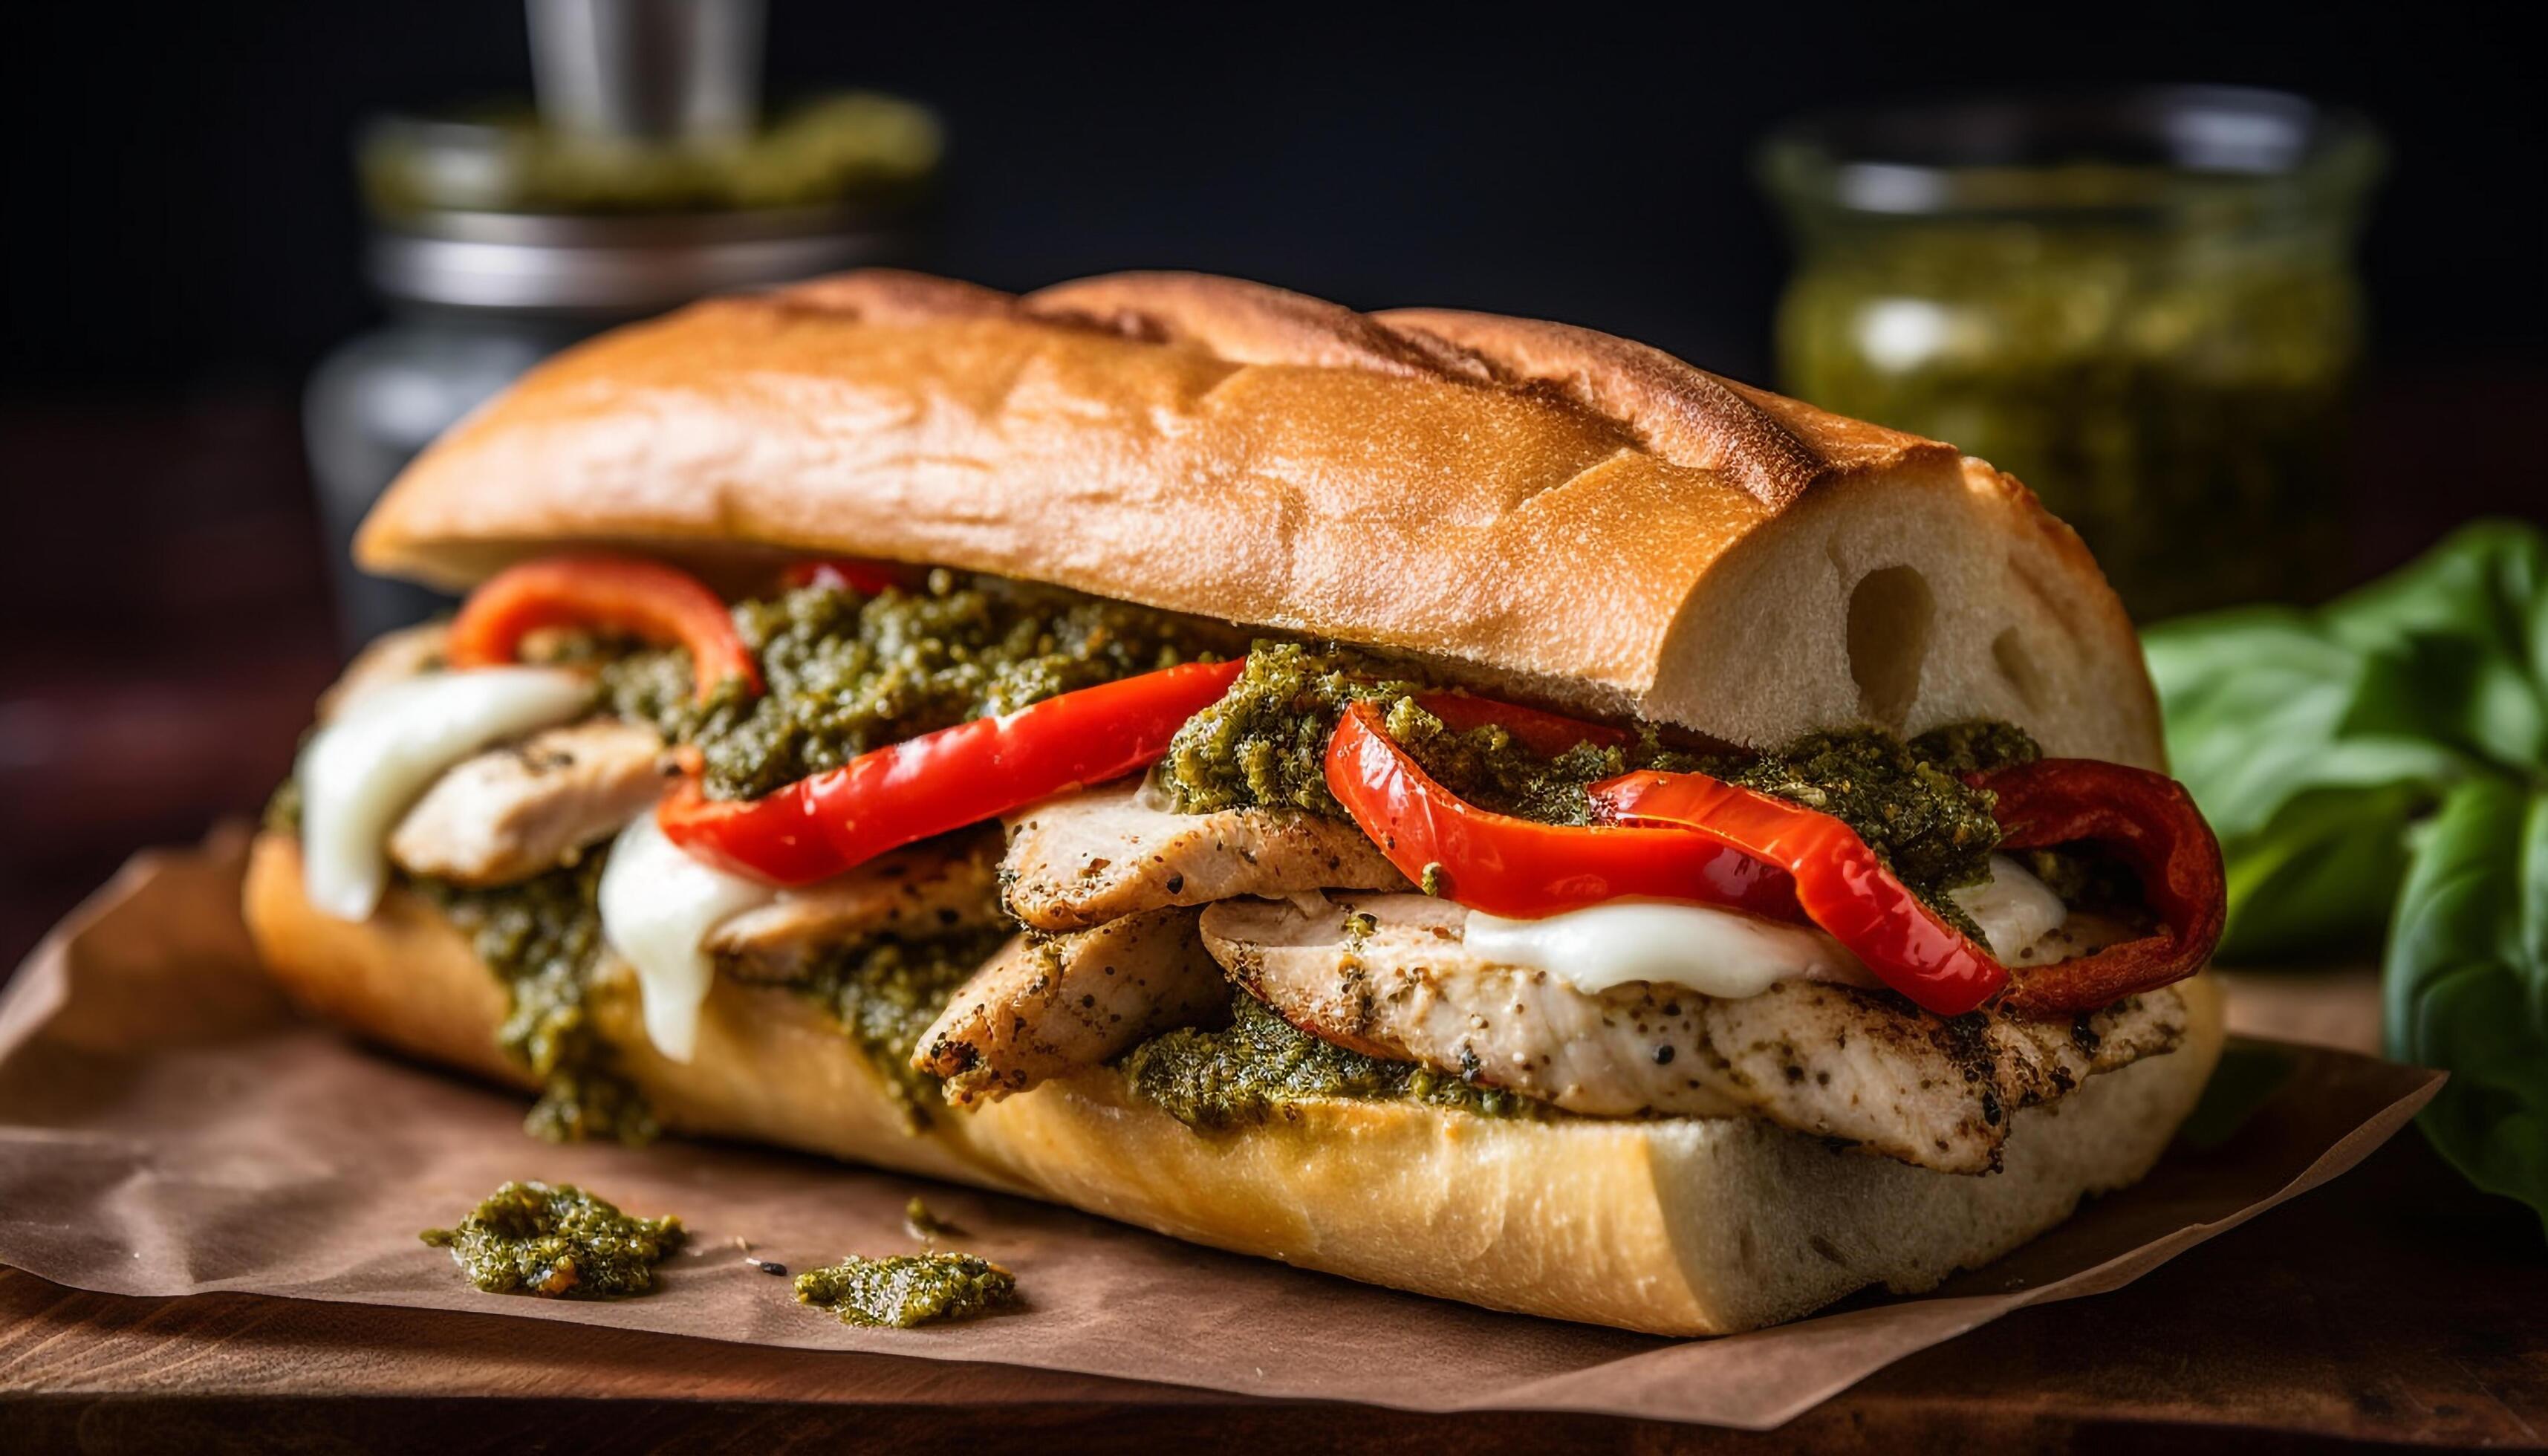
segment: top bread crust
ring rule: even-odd
[[[735,579],[777,556],[848,554],[999,573],[1160,607],[1412,654],[1459,678],[1584,709],[1643,716],[1756,748],[1855,721],[1911,733],[1959,718],[1998,717],[2031,729],[2049,751],[2157,767],[2156,709],[2129,620],[2079,540],[2013,480],[1937,442],[1841,417],[1707,374],[1646,345],[1567,325],[1430,309],[1366,314],[1258,284],[1190,274],[1116,274],[1016,296],[923,275],[875,269],[700,305],[599,337],[545,363],[434,444],[390,490],[357,536],[365,568],[462,588],[517,558],[566,546],[608,545],[665,555]]]

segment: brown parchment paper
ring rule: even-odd
[[[1897,1359],[2024,1306],[2117,1289],[2182,1250],[2346,1170],[2402,1126],[2438,1085],[2438,1075],[2326,1049],[2237,1042],[2187,1135],[2143,1185],[2103,1199],[2026,1249],[1919,1299],[1867,1299],[1783,1327],[1715,1340],[1677,1341],[1471,1309],[1214,1252],[1054,1208],[765,1150],[673,1140],[647,1149],[545,1145],[521,1135],[518,1100],[367,1051],[294,1017],[258,972],[236,907],[243,839],[229,834],[197,851],[145,853],[37,950],[0,1002],[0,1261],[75,1288],[147,1297],[226,1291],[559,1320],[739,1341],[1097,1374],[1264,1397],[1349,1401],[1427,1410],[1572,1410],[1766,1429]],[[641,1214],[679,1213],[694,1235],[654,1296],[608,1304],[478,1294],[416,1230],[452,1221],[500,1182],[516,1176],[579,1182]],[[801,1270],[844,1254],[911,1251],[900,1212],[915,1191],[967,1231],[956,1243],[1016,1269],[1029,1308],[1000,1318],[908,1331],[854,1329],[792,1303],[789,1283],[745,1266],[730,1240]]]

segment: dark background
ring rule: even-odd
[[[1796,112],[1882,95],[2141,80],[2279,85],[2369,112],[2396,148],[2363,252],[2376,333],[2346,500],[2360,573],[2394,564],[2471,512],[2547,509],[2529,439],[2548,404],[2539,245],[2519,203],[2540,179],[2537,50],[2480,9],[2399,4],[2241,10],[2230,6],[1716,5],[1651,16],[1620,5],[1417,12],[1388,7],[997,8],[772,0],[773,87],[870,84],[939,106],[953,140],[938,269],[1012,288],[1126,266],[1183,266],[1261,278],[1363,307],[1432,303],[1551,317],[1642,337],[1723,372],[1761,380],[1783,246],[1747,174],[1747,150],[1767,127]],[[524,90],[529,66],[517,4],[267,3],[244,6],[24,5],[13,12],[0,91],[12,142],[0,405],[0,480],[9,510],[0,583],[0,772],[9,828],[0,840],[0,956],[12,956],[136,843],[191,836],[276,779],[336,654],[298,446],[297,392],[320,354],[378,319],[359,278],[349,132],[370,111]]]
[[[2479,8],[2424,4],[2299,6],[1692,5],[1645,16],[1632,7],[1021,7],[771,0],[772,89],[861,83],[931,101],[947,116],[955,149],[941,269],[1009,288],[1131,266],[1177,266],[1252,276],[1365,307],[1447,304],[1556,318],[1634,335],[1725,372],[1760,378],[1783,248],[1747,175],[1747,151],[1766,128],[1797,112],[1877,95],[2140,81],[2212,81],[2280,86],[2371,113],[2394,138],[2397,161],[2364,252],[2386,361],[2530,360],[2547,327],[2536,237],[2511,216],[2543,166],[2538,49]],[[118,5],[26,6],[7,50],[13,192],[34,209],[6,230],[11,342],[4,381],[11,393],[258,386],[291,390],[315,358],[373,317],[354,267],[360,223],[348,162],[349,130],[370,111],[528,90],[518,3],[265,3],[139,10]]]

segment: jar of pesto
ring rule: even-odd
[[[1783,390],[1827,409],[1949,441],[2020,477],[2081,533],[2138,618],[2244,600],[2315,597],[2336,587],[2342,546],[2337,484],[2349,388],[2362,352],[2363,306],[2351,250],[2384,148],[2366,122],[2282,93],[2187,86],[2083,98],[1909,106],[1809,119],[1774,134],[1759,151],[1760,175],[1793,230],[1801,260],[1777,312],[1776,343]]]

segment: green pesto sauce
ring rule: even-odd
[[[1358,700],[1395,698],[1420,689],[1417,682],[1393,680],[1391,666],[1337,645],[1259,641],[1249,651],[1243,673],[1223,698],[1188,721],[1174,737],[1153,777],[1178,813],[1204,813],[1248,807],[1279,807],[1341,818],[1344,810],[1326,787],[1321,765],[1327,740],[1345,707]]]
[[[2002,723],[1970,723],[1945,727],[1906,742],[1872,728],[1812,735],[1749,762],[1719,761],[1702,767],[1725,779],[1839,817],[1859,833],[1904,882],[1954,925],[1977,938],[1978,932],[1945,892],[1988,878],[1987,858],[1999,841],[1993,794],[1963,783],[1961,774],[2039,759],[2041,750],[2023,731]]]
[[[648,1293],[656,1284],[654,1266],[679,1248],[685,1235],[678,1218],[632,1219],[609,1202],[573,1186],[517,1181],[505,1183],[452,1228],[425,1229],[419,1236],[426,1244],[447,1249],[472,1284],[489,1293],[525,1293],[542,1297],[607,1298]]]
[[[1250,807],[1289,808],[1335,818],[1346,817],[1324,781],[1323,757],[1337,720],[1348,705],[1362,700],[1385,704],[1387,730],[1429,774],[1475,803],[1547,822],[1582,824],[1587,817],[1583,785],[1639,767],[1690,767],[1691,760],[1666,752],[1650,734],[1629,751],[1582,746],[1553,761],[1532,753],[1502,727],[1487,726],[1457,734],[1411,700],[1428,685],[1406,675],[1403,667],[1337,645],[1261,641],[1250,650],[1244,672],[1225,696],[1182,727],[1154,774],[1177,812],[1200,813]]]
[[[589,998],[604,944],[595,894],[606,851],[598,847],[580,862],[509,886],[470,889],[420,877],[410,882],[471,936],[476,955],[501,978],[508,995],[508,1016],[498,1032],[498,1044],[539,1079],[541,1095],[525,1121],[526,1131],[551,1141],[608,1138],[642,1144],[658,1133],[658,1124],[640,1094],[617,1072],[612,1051],[593,1024]]]
[[[1261,1002],[1243,992],[1233,995],[1230,1024],[1224,1029],[1185,1028],[1164,1034],[1135,1046],[1118,1064],[1133,1091],[1197,1131],[1221,1131],[1298,1117],[1304,1105],[1323,1101],[1410,1101],[1492,1117],[1536,1116],[1544,1105],[1514,1093],[1480,1085],[1414,1063],[1385,1060],[1337,1046],[1291,1027]]]
[[[1702,767],[1697,755],[1665,747],[1650,727],[1630,746],[1612,746],[1579,743],[1553,758],[1533,751],[1502,726],[1489,724],[1458,732],[1409,697],[1391,703],[1383,726],[1431,776],[1466,799],[1493,811],[1552,824],[1585,825],[1592,819],[1588,785],[1636,770],[1685,771]]]
[[[994,926],[924,940],[878,938],[827,950],[796,988],[827,1008],[883,1077],[911,1129],[925,1128],[944,1103],[937,1077],[913,1069],[910,1063],[922,1035],[937,1018],[956,988],[977,971],[1007,938],[1007,928]]]
[[[829,1310],[844,1323],[863,1326],[909,1327],[932,1321],[970,1318],[1019,1303],[1016,1278],[1010,1271],[973,1254],[932,1252],[872,1259],[858,1256],[795,1276],[795,1297],[800,1304]]]
[[[671,741],[697,746],[704,758],[706,791],[716,798],[756,798],[875,748],[984,716],[1010,712],[1044,698],[1191,661],[1230,655],[1244,648],[1244,636],[1213,623],[1044,586],[939,570],[920,589],[869,595],[830,587],[810,587],[731,607],[739,632],[759,663],[768,690],[756,697],[729,681],[704,705],[695,700],[688,653],[680,649],[641,650],[608,661],[601,672],[605,700],[621,715],[652,723]]]

